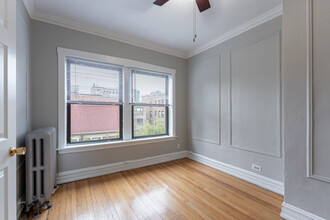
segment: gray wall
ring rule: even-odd
[[[262,165],[262,171],[258,174],[283,182],[282,117],[281,60],[281,16],[195,56],[188,60],[188,102],[189,116],[189,149],[194,152],[225,163],[251,171],[252,163]]]
[[[32,21],[32,76],[31,81],[32,103],[32,127],[33,129],[45,126],[53,126],[57,128],[58,104],[57,106],[58,92],[57,47],[61,47],[130,59],[174,69],[177,71],[176,78],[176,115],[177,119],[176,124],[176,130],[178,138],[174,141],[143,145],[95,151],[76,153],[62,154],[58,155],[59,172],[94,166],[132,159],[137,159],[156,155],[185,150],[187,145],[187,103],[186,99],[187,95],[187,85],[186,60],[115,41],[45,23],[36,21]],[[181,144],[181,150],[176,149],[177,144]]]
[[[313,80],[311,84],[307,84],[308,63],[307,62],[307,46],[306,2],[299,0],[286,0],[284,3],[283,26],[283,66],[284,78],[285,134],[284,138],[285,142],[285,171],[284,175],[285,185],[285,202],[299,208],[313,213],[326,219],[330,219],[330,164],[329,131],[330,127],[329,122],[330,117],[329,112],[330,103],[329,99],[330,89],[329,85],[330,75],[329,53],[330,49],[329,40],[330,35],[329,26],[330,18],[329,14],[330,6],[330,1],[313,1],[313,15],[311,18],[313,25],[313,42],[314,51],[310,54],[313,61],[312,68],[309,73]],[[312,93],[313,102],[308,103],[307,95],[308,87]],[[310,171],[311,178],[307,177],[308,158],[313,167]],[[313,123],[308,124],[309,119],[306,106],[309,106],[312,111],[309,116]],[[311,142],[307,141],[309,128],[311,132]],[[307,149],[310,148],[309,159]]]
[[[17,68],[17,133],[17,142],[16,146],[21,147],[25,146],[25,141],[24,141],[26,133],[30,130],[31,117],[30,114],[30,60],[30,40],[31,36],[30,27],[30,19],[25,7],[22,1],[17,1]],[[19,200],[23,199],[25,192],[25,161],[24,157],[17,156],[17,196]]]

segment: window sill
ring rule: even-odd
[[[174,141],[177,137],[178,136],[162,136],[160,137],[156,137],[139,139],[127,140],[116,141],[112,142],[94,143],[83,144],[69,145],[57,149],[58,154],[63,154],[76,153],[89,151],[104,150],[114,148],[133,146],[140,145],[155,143],[170,141]]]

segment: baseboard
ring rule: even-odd
[[[115,163],[104,165],[73,170],[61,172],[57,173],[57,184],[61,184],[85,179],[109,174],[122,171],[143,167],[187,157],[193,160],[201,163],[211,167],[220,171],[244,180],[269,190],[283,195],[284,191],[283,183],[254,173],[231,165],[220,162],[215,160],[192,152],[184,151],[155,156],[136,160],[132,160]]]
[[[272,179],[240,168],[224,163],[218,161],[199,154],[190,151],[188,152],[187,153],[187,157],[195,161],[203,164],[228,174],[244,180],[251,183],[259,186],[266,189],[282,195],[284,194],[284,185],[282,182],[278,181]]]
[[[90,178],[109,174],[122,171],[143,167],[156,164],[165,162],[179,159],[187,157],[187,150],[178,152],[149,157],[141,159],[133,160],[126,161],[99,166],[92,167],[62,172],[58,172],[56,180],[57,184],[61,184],[75,181]]]
[[[282,205],[282,208],[280,216],[285,219],[290,220],[325,220],[325,219],[304,210],[296,207],[292,205],[288,204],[284,202]]]

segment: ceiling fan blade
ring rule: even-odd
[[[196,0],[196,3],[198,7],[200,12],[202,12],[210,8],[211,6],[209,2],[209,0]]]
[[[169,1],[170,0],[157,0],[152,3],[159,6],[161,6],[165,4],[165,3]]]

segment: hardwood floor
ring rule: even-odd
[[[49,211],[45,211],[39,219],[57,219],[61,220],[70,219],[95,219],[99,220],[106,219],[240,219],[279,219],[280,209],[283,200],[282,196],[221,172],[188,159],[181,159],[175,161],[108,175],[61,185],[51,200],[53,206]]]

